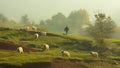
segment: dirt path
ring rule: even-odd
[[[0,64],[0,68],[107,68],[105,67],[110,68],[115,68],[114,65],[112,65],[105,61],[99,60],[83,60],[85,61],[81,60],[68,60],[62,59],[56,58],[58,59],[53,59],[53,62],[44,62],[32,63],[28,63],[24,64],[21,66],[16,66],[5,64]],[[98,65],[99,67],[96,66]],[[96,67],[94,67],[95,65]]]
[[[17,50],[17,47],[22,46],[25,52],[30,52],[28,51],[37,52],[40,51],[38,49],[34,49],[26,47],[22,45],[13,43],[14,42],[6,41],[0,41],[0,49],[3,50]]]

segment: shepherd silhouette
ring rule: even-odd
[[[64,29],[64,31],[66,32],[66,36],[68,34],[69,28],[67,25]]]

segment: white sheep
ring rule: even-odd
[[[98,58],[98,52],[91,51],[90,53],[93,57]]]
[[[46,36],[47,35],[46,32],[40,32],[41,37],[42,36]]]
[[[32,26],[32,29],[36,31],[37,29],[37,27],[36,26]]]
[[[47,44],[43,44],[43,48],[41,49],[45,50],[49,50],[49,45]]]
[[[22,47],[18,47],[17,49],[20,54],[24,53],[23,52],[23,48]]]
[[[28,26],[26,26],[26,30],[29,31],[30,29],[30,27]]]
[[[70,53],[67,51],[61,51],[63,57],[64,56],[70,57]]]
[[[36,39],[38,39],[39,35],[38,33],[33,34],[35,35]]]

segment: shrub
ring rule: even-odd
[[[85,40],[81,42],[81,46],[82,44],[84,46],[86,50],[92,50],[92,46],[93,48],[92,43],[91,41],[87,41]]]
[[[103,58],[105,58],[113,54],[112,53],[112,52],[109,45],[111,43],[105,42],[104,45],[101,45],[97,44],[97,45],[93,47],[93,51],[94,50],[98,52],[100,57]]]
[[[115,47],[110,50],[115,54],[120,56],[120,48],[119,47]]]

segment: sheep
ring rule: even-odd
[[[36,39],[38,39],[39,35],[38,33],[33,34],[35,35]]]
[[[42,36],[46,36],[46,32],[40,32],[41,37]]]
[[[29,25],[28,27],[27,25],[26,30],[29,31],[30,29]]]
[[[17,49],[20,54],[24,53],[23,52],[23,48],[22,47],[18,47]]]
[[[37,27],[36,26],[32,26],[32,29],[36,31],[37,29]]]
[[[63,57],[64,56],[70,57],[70,53],[67,51],[61,51]]]
[[[90,53],[93,57],[98,58],[98,52],[91,51]]]
[[[49,45],[47,44],[43,44],[43,48],[42,46],[43,51],[48,50],[49,50]]]

